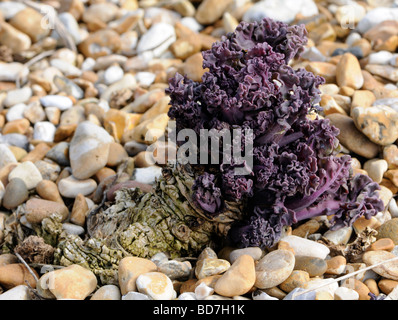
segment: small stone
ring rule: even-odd
[[[234,263],[236,259],[240,257],[241,255],[245,255],[245,254],[249,255],[256,261],[260,260],[263,254],[261,248],[257,247],[248,247],[246,248],[233,250],[230,254],[229,258],[229,262],[232,264]]]
[[[372,159],[365,162],[363,168],[365,170],[366,170],[370,178],[375,182],[380,183],[382,180],[384,174],[387,170],[388,168],[388,164],[386,160],[382,159],[379,159],[375,158],[377,159]]]
[[[387,238],[392,240],[396,246],[397,244],[398,246],[398,218],[394,218],[390,220],[383,223],[378,229],[378,233],[376,236],[377,239]]]
[[[294,269],[297,270],[302,270],[308,272],[309,276],[311,277],[315,277],[323,275],[326,272],[327,268],[327,264],[325,260],[317,258],[305,256],[296,256]]]
[[[277,286],[288,278],[294,268],[295,260],[294,254],[290,251],[278,249],[267,254],[256,264],[256,279],[255,286],[261,289],[265,289]]]
[[[292,247],[295,252],[296,256],[304,255],[319,258],[324,260],[330,251],[326,246],[314,241],[299,237],[293,235],[289,235],[282,238],[281,240],[286,242]]]
[[[376,100],[376,98],[373,92],[369,90],[355,90],[355,91],[352,97],[351,108],[351,110],[355,108],[356,107],[370,107]]]
[[[227,297],[242,295],[248,292],[252,288],[254,284],[256,279],[256,275],[254,261],[252,257],[248,255],[243,255],[238,258],[224,274],[218,279],[214,287],[214,291],[218,294]]]
[[[113,142],[111,142],[109,148],[109,153],[106,166],[110,167],[114,167],[119,165],[125,160],[129,157],[127,153],[121,144]]]
[[[69,213],[68,208],[64,205],[57,202],[34,198],[27,200],[25,210],[25,215],[28,221],[33,224],[40,224],[42,221],[44,219],[51,216],[53,214],[59,214],[62,218],[62,222],[68,217]]]
[[[394,288],[398,286],[398,281],[386,279],[383,279],[378,282],[378,286],[381,292],[388,295],[389,294],[394,290]]]
[[[324,78],[327,83],[332,83],[336,82],[336,67],[333,63],[314,61],[314,62],[310,62],[306,67],[307,70],[311,72]]]
[[[259,290],[253,292],[253,300],[279,300],[279,299],[270,295],[263,291]]]
[[[42,179],[41,173],[33,163],[29,161],[25,161],[25,162],[18,164],[10,173],[8,177],[9,181],[10,181],[15,178],[19,178],[23,180],[28,190],[34,189],[37,185]]]
[[[27,102],[32,95],[32,89],[29,87],[23,87],[25,88],[11,90],[7,92],[7,96],[5,100],[3,101],[3,105],[7,107],[11,107],[15,105]]]
[[[14,254],[6,253],[0,255],[0,266],[8,265],[9,264],[18,263],[19,260],[18,259]]]
[[[340,287],[346,287],[356,291],[358,293],[359,297],[358,301],[359,300],[370,300],[369,292],[370,292],[369,288],[362,282],[354,278],[351,278],[344,280]]]
[[[395,245],[392,239],[388,238],[380,238],[370,245],[367,250],[372,251],[378,251],[382,250],[386,251],[390,251],[390,252],[394,249]]]
[[[375,279],[370,278],[365,280],[364,279],[364,284],[369,288],[370,292],[378,296],[380,293],[378,286],[378,285]]]
[[[284,300],[315,300],[316,298],[316,292],[312,291],[305,293],[303,292],[306,290],[300,287],[297,287],[287,294],[283,299]]]
[[[151,299],[148,295],[137,292],[131,291],[126,294],[122,296],[122,300],[151,300]]]
[[[367,228],[377,229],[380,225],[380,222],[374,217],[369,218],[371,219],[367,219],[363,216],[361,216],[353,223],[353,227],[356,233],[356,234],[360,234],[362,232]]]
[[[97,183],[92,179],[77,180],[74,176],[69,176],[69,177],[61,179],[58,184],[58,188],[61,195],[67,198],[74,198],[80,193],[85,196],[90,194],[95,191],[97,187]]]
[[[47,152],[45,156],[59,164],[61,166],[65,167],[70,165],[69,158],[69,143],[67,142],[61,142],[59,143],[58,143]]]
[[[336,79],[337,83],[340,87],[345,86],[351,87],[355,89],[360,89],[363,85],[364,81],[360,66],[357,58],[353,54],[349,53],[345,53],[339,61],[336,67]]]
[[[36,42],[44,38],[49,35],[50,29],[43,26],[42,19],[43,21],[43,15],[38,11],[32,8],[28,7],[15,14],[9,21],[9,23],[19,30],[28,35],[32,40],[32,42]]]
[[[392,253],[387,251],[380,250],[378,251],[368,251],[364,253],[362,259],[364,263],[369,266],[384,261],[395,258],[397,257]],[[372,270],[383,277],[389,279],[398,281],[398,261],[396,260],[394,261],[388,262],[375,267]]]
[[[0,62],[0,81],[3,81],[12,82],[16,81],[18,74],[22,78],[26,78],[29,73],[29,69],[22,64],[23,63],[14,62],[4,63]]]
[[[388,145],[383,148],[383,159],[387,161],[389,170],[390,169],[394,169],[398,168],[398,147],[394,144],[390,144],[392,145]]]
[[[178,72],[185,75],[190,79],[197,82],[200,82],[204,73],[207,71],[207,68],[204,69],[202,66],[203,61],[203,57],[201,53],[199,52],[192,55],[188,58],[186,59],[184,63],[178,66]]]
[[[189,276],[191,272],[192,268],[192,266],[187,262],[182,262],[175,260],[171,260],[166,262],[158,264],[158,271],[163,273],[167,275],[171,280],[186,280]]]
[[[53,181],[49,180],[41,180],[36,187],[36,191],[40,197],[46,200],[57,202],[61,204],[65,204],[58,190],[57,186]]]
[[[378,193],[379,193],[379,197],[383,202],[384,206],[387,207],[389,203],[393,196],[393,195],[392,191],[388,188],[382,185],[380,185],[380,189],[381,188]]]
[[[334,299],[337,300],[357,300],[359,299],[359,295],[358,292],[352,289],[345,287],[338,287],[334,293]]]
[[[174,298],[175,293],[172,282],[165,274],[158,272],[150,272],[139,275],[136,281],[136,285],[139,292],[147,295],[154,300],[170,300]]]
[[[398,137],[397,123],[398,119],[398,112],[387,106],[377,105],[369,108],[358,107],[354,108],[351,113],[356,127],[363,133],[373,142],[380,145],[388,145],[395,142]]]
[[[8,209],[11,210],[15,208],[19,205],[21,204],[28,199],[29,195],[29,193],[25,183],[22,179],[18,178],[14,178],[7,184],[5,190],[2,203],[3,206]]]
[[[30,300],[30,298],[29,289],[27,285],[22,284],[8,290],[0,295],[0,300]]]
[[[108,159],[110,143],[112,142],[112,139],[108,133],[102,128],[88,121],[84,121],[78,125],[71,141],[69,149],[69,156],[73,175],[79,179],[86,179],[94,175],[99,170],[105,166]]]
[[[343,273],[345,271],[346,265],[346,261],[345,257],[339,255],[326,260],[325,260],[327,264],[327,268],[325,272],[327,274],[335,275],[339,275]]]
[[[321,226],[321,225],[318,221],[314,219],[311,219],[306,222],[302,224],[298,227],[293,230],[292,233],[293,235],[304,238],[318,231]]]
[[[325,117],[330,120],[332,125],[336,126],[340,131],[339,135],[337,137],[342,145],[351,151],[355,153],[368,159],[375,158],[379,153],[379,146],[371,141],[360,131],[356,128],[354,121],[351,117],[340,114],[333,113]]]
[[[43,179],[47,180],[56,181],[61,171],[61,169],[59,165],[48,160],[44,161],[43,160],[39,160],[35,162],[35,166],[37,167],[41,174]]]
[[[29,49],[31,45],[31,40],[29,36],[15,28],[7,22],[0,20],[0,43],[6,46],[11,49],[15,53],[19,53]]]
[[[101,287],[91,296],[90,300],[121,300],[121,294],[119,288],[115,285],[105,285]]]
[[[78,48],[82,54],[86,57],[90,57],[95,59],[104,56],[109,55],[118,51],[121,47],[121,42],[120,37],[118,33],[110,29],[103,29],[92,33],[83,41],[78,45]]]
[[[231,2],[230,0],[215,1],[213,0],[206,0],[202,2],[201,3],[197,9],[195,16],[195,19],[201,24],[208,25],[206,24],[211,24],[220,19],[226,10],[228,6]]]
[[[198,261],[196,265],[195,272],[197,279],[201,279],[212,275],[220,274],[228,270],[231,265],[227,260],[211,258],[206,258]]]
[[[122,259],[119,263],[118,272],[118,277],[119,285],[122,295],[124,295],[131,291],[137,291],[136,280],[141,274],[145,274],[157,271],[157,267],[155,263],[147,259],[136,257],[127,257]]]
[[[69,97],[57,95],[47,95],[47,96],[40,98],[40,103],[46,108],[51,107],[55,107],[60,110],[64,111],[72,107],[73,106],[73,102],[72,101]]]
[[[199,284],[201,285],[196,286],[195,291],[195,296],[197,300],[202,300],[206,298],[214,293],[214,289],[208,286],[204,283]]]
[[[344,245],[348,243],[352,234],[352,227],[342,227],[342,228],[335,230],[329,230],[325,232],[323,236],[330,241],[337,245],[343,244]]]
[[[7,145],[0,143],[0,154],[2,155],[0,158],[0,168],[2,168],[9,164],[13,163],[17,163],[17,161],[14,154],[12,152],[7,146]]]
[[[195,283],[193,283],[194,288],[202,283],[204,283],[208,286],[212,288],[214,288],[217,282],[220,278],[223,275],[214,275],[212,276],[206,277],[199,280],[195,281]]]
[[[71,213],[70,220],[73,223],[80,226],[84,226],[86,221],[86,214],[89,209],[88,206],[87,202],[83,194],[78,194],[75,199]]]
[[[122,79],[124,75],[124,71],[123,70],[120,66],[116,65],[117,66],[111,66],[105,70],[104,74],[104,78],[105,84],[109,85],[113,83]]]
[[[38,161],[43,159],[48,151],[50,150],[50,148],[47,143],[43,142],[40,142],[35,146],[33,150],[32,150],[20,161],[22,162],[31,161],[29,162],[35,163]]]
[[[297,288],[304,288],[305,286],[310,280],[309,274],[305,271],[299,270],[293,270],[286,280],[279,284],[279,286],[283,291],[288,292],[288,293]]]
[[[197,259],[199,261],[207,258],[212,259],[217,259],[218,257],[216,253],[212,248],[208,247],[207,247],[202,250],[202,251],[199,255]],[[226,258],[225,260],[227,260]]]
[[[82,227],[72,223],[68,223],[66,222],[62,224],[62,228],[67,234],[72,235],[80,236],[84,234],[85,233],[85,229]]]
[[[36,122],[34,126],[33,139],[40,141],[51,142],[53,142],[56,129],[56,127],[51,122],[47,121],[43,121],[41,122]]]
[[[153,24],[149,30],[141,37],[137,45],[137,53],[141,54],[147,51],[151,51],[154,57],[158,57],[167,50],[170,45],[176,40],[176,36],[175,31],[173,26],[167,23],[160,22]]]
[[[56,299],[68,299],[83,300],[96,289],[97,283],[97,279],[93,272],[88,269],[75,264],[64,268],[54,271],[47,273],[47,277],[51,278],[51,282],[49,286],[48,285],[48,290],[54,295]]]
[[[17,263],[13,264],[8,264],[0,267],[0,285],[6,289],[10,289],[19,285],[25,285],[27,281],[32,288],[36,288],[36,280],[26,267],[21,263]],[[38,279],[37,271],[32,271]]]

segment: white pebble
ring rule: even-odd
[[[109,85],[113,83],[122,79],[124,75],[124,73],[123,69],[119,66],[111,66],[105,70],[104,74],[104,78],[105,84]]]
[[[334,295],[335,300],[358,300],[359,298],[359,294],[355,290],[345,287],[339,287],[335,290]]]
[[[122,300],[151,300],[149,296],[138,292],[131,291],[126,294],[122,296]]]
[[[8,110],[6,114],[6,118],[8,122],[15,120],[22,119],[24,118],[24,113],[27,108],[27,105],[23,103],[20,103],[13,106],[9,109]]]
[[[388,64],[392,57],[393,56],[391,52],[383,50],[381,51],[380,51],[369,54],[368,59],[368,64],[379,64],[384,65]]]
[[[65,76],[73,76],[77,77],[81,76],[82,72],[79,68],[76,67],[64,60],[60,59],[52,59],[50,62],[51,66],[55,67],[61,71]]]
[[[18,104],[27,102],[30,98],[32,95],[32,89],[29,87],[25,87],[20,89],[16,89],[8,91],[6,99],[3,101],[3,105],[7,107],[11,107]]]
[[[42,122],[37,122],[34,126],[33,139],[48,142],[53,142],[56,130],[56,128],[54,124],[48,121],[40,121]]]
[[[255,292],[252,295],[253,300],[279,300],[278,298],[274,297],[273,297],[262,291],[259,290]]]
[[[91,194],[96,189],[97,185],[97,183],[92,179],[79,180],[72,176],[68,177],[60,180],[58,185],[59,191],[61,195],[67,198],[74,198],[80,193],[84,195],[85,196]]]
[[[214,289],[208,286],[203,282],[195,288],[195,295],[198,300],[202,300],[206,298],[214,293]]]
[[[70,223],[63,223],[62,226],[63,230],[65,230],[67,234],[74,235],[81,235],[85,233],[85,229],[83,227]]]
[[[162,172],[162,168],[157,166],[149,166],[151,167],[143,168],[137,168],[135,169],[133,174],[134,176],[134,180],[142,183],[151,184],[155,183],[155,180],[161,176]]]
[[[15,287],[12,287],[14,288],[8,290],[2,294],[0,294],[0,300],[30,300],[29,291],[28,287],[25,285],[19,285]]]
[[[392,218],[397,218],[398,216],[398,206],[396,200],[393,198],[392,198],[389,203],[389,211],[391,215]]]
[[[81,69],[84,71],[92,71],[96,63],[96,62],[93,58],[89,57],[87,58],[86,58],[83,62],[81,66]]]
[[[178,300],[197,300],[195,294],[192,292],[185,292],[183,293],[178,296]]]
[[[137,45],[137,49],[138,55],[146,51],[150,51],[157,57],[161,56],[176,39],[175,31],[173,26],[167,23],[161,23],[154,23],[151,27],[146,33],[142,35]]]
[[[43,106],[47,108],[48,107],[55,107],[61,110],[62,111],[69,109],[73,106],[73,102],[69,97],[57,95],[47,95],[47,96],[40,98],[40,101]]]
[[[42,176],[40,172],[36,166],[30,161],[27,161],[20,163],[10,172],[8,177],[9,181],[13,179],[14,178],[19,178],[23,180],[28,190],[30,190],[36,187],[39,182],[43,180]]]
[[[292,235],[289,235],[282,238],[281,240],[287,242],[291,246],[294,251],[296,256],[304,255],[308,256],[315,257],[322,259],[325,259],[330,252],[328,247],[320,243],[313,241],[300,237]]]
[[[149,72],[139,72],[135,75],[138,84],[143,87],[149,87],[154,81],[156,77],[157,76],[153,73]]]

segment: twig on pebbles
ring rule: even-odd
[[[336,278],[326,283],[320,285],[314,288],[309,289],[293,294],[292,300],[293,300],[297,297],[319,289],[323,287],[327,286],[335,282],[338,282],[354,276],[358,274],[372,269],[383,264],[391,262],[398,260],[398,256],[396,257],[379,262],[362,269],[352,272],[338,278]]]
[[[21,256],[19,253],[15,252],[14,253],[16,256],[24,266],[28,269],[29,273],[32,275],[36,282],[36,284],[39,280],[36,275],[31,268]]]

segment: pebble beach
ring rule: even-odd
[[[398,145],[398,2],[393,0],[259,0],[73,0],[13,1],[0,1],[0,300],[398,300]],[[165,252],[159,252],[149,257],[131,256],[118,257],[112,265],[117,274],[116,281],[107,283],[82,263],[55,264],[53,258],[57,251],[43,234],[31,235],[55,213],[65,235],[88,239],[88,216],[109,201],[114,201],[120,188],[139,188],[148,193],[162,173],[162,164],[148,162],[148,133],[155,141],[166,134],[169,119],[170,97],[167,93],[168,82],[177,72],[199,83],[204,73],[202,51],[208,50],[225,35],[234,31],[241,21],[254,22],[267,17],[293,25],[304,24],[308,34],[308,41],[300,57],[289,62],[293,69],[302,68],[326,79],[320,86],[319,117],[327,119],[339,130],[340,154],[352,156],[351,171],[368,176],[381,187],[378,193],[385,209],[368,219],[361,217],[350,226],[331,231],[329,217],[319,216],[285,228],[279,241],[271,248],[227,246],[215,249],[209,245],[194,257],[172,257]],[[101,252],[112,260],[112,252]]]

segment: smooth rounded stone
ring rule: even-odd
[[[188,262],[183,262],[175,260],[169,260],[169,261],[159,264],[158,265],[158,271],[163,273],[167,275],[171,280],[185,280],[190,276],[192,268],[191,264]]]
[[[17,257],[13,254],[9,253],[5,253],[0,255],[0,266],[16,263],[20,262],[19,261]]]
[[[159,252],[152,256],[150,260],[158,266],[160,266],[162,264],[167,262],[169,258],[168,257],[165,253],[161,252]]]
[[[361,132],[355,125],[354,121],[351,117],[344,115],[335,113],[326,116],[326,118],[330,120],[331,124],[337,127],[340,131],[338,138],[341,144],[351,151],[359,155],[368,159],[376,158],[379,153],[380,148],[377,144],[370,141],[368,137]]]
[[[53,81],[56,87],[61,91],[66,93],[67,94],[72,96],[78,100],[84,98],[84,92],[79,86],[69,79],[65,77],[63,77],[56,75]]]
[[[121,294],[119,288],[115,285],[109,284],[111,285],[105,285],[101,287],[91,296],[90,300],[121,300]]]
[[[183,292],[185,293],[180,294],[177,299],[180,300],[197,300],[195,293],[191,292]]]
[[[60,165],[61,166],[65,167],[70,165],[69,158],[69,143],[64,141],[58,143],[47,152],[46,157],[54,161]]]
[[[35,162],[35,166],[37,167],[41,174],[43,179],[46,180],[56,181],[61,171],[61,167],[59,165],[48,160],[39,160]]]
[[[4,193],[2,204],[4,207],[10,210],[14,209],[28,199],[29,195],[29,193],[25,183],[22,179],[18,178],[14,178],[7,184]]]
[[[334,299],[337,300],[359,300],[359,294],[355,290],[345,287],[339,287],[335,290],[334,295]]]
[[[289,235],[282,238],[281,240],[287,242],[291,247],[294,251],[296,256],[309,256],[318,258],[325,259],[330,252],[329,248],[322,244],[314,241],[299,237],[293,235]]]
[[[87,202],[85,198],[82,194],[78,194],[75,199],[74,202],[71,213],[70,218],[70,220],[72,223],[81,227],[85,227],[84,226],[86,222],[86,214],[89,210],[89,208]]]
[[[253,292],[252,297],[253,300],[280,300],[277,298],[269,295],[265,292],[260,290],[255,290],[257,291]]]
[[[107,167],[115,167],[119,165],[128,158],[128,154],[127,153],[121,144],[115,142],[111,142],[109,148],[109,153],[107,161]]]
[[[56,129],[56,127],[51,122],[47,121],[41,121],[43,122],[38,122],[34,125],[33,138],[35,140],[43,141],[48,142],[53,142]]]
[[[226,10],[228,6],[232,1],[230,0],[214,1],[216,0],[205,0],[201,2],[196,11],[195,16],[196,21],[204,25],[212,24],[221,18]]]
[[[364,80],[359,62],[357,58],[353,54],[349,53],[345,53],[341,58],[338,63],[336,67],[336,79],[337,83],[340,87],[347,86],[355,89],[359,89],[363,86]]]
[[[22,32],[28,35],[32,40],[32,42],[36,42],[44,38],[49,35],[51,29],[42,23],[44,16],[38,11],[32,8],[28,7],[15,14],[9,21],[9,23]]]
[[[46,274],[50,280],[46,289],[58,300],[63,299],[68,299],[83,300],[95,290],[97,285],[97,279],[93,272],[88,269],[75,264],[66,267],[58,270],[52,271]]]
[[[308,272],[309,276],[311,277],[315,277],[323,275],[326,272],[327,268],[327,264],[325,260],[318,258],[311,257],[307,256],[296,256],[295,259],[295,264],[294,269],[297,270],[302,270]]]
[[[201,252],[198,257],[197,260],[198,261],[208,258],[211,259],[217,259],[218,257],[215,251],[210,247],[205,247]],[[226,259],[221,256],[220,255],[220,259],[222,259],[229,260],[227,259]]]
[[[372,10],[368,11],[366,15],[360,20],[356,27],[357,31],[363,34],[370,29],[375,26],[383,22],[384,21],[394,20],[398,20],[398,8],[377,7],[379,8],[375,8]]]
[[[22,285],[22,284],[8,290],[0,295],[0,301],[9,300],[31,300],[30,298],[29,289],[27,285]]]
[[[80,180],[71,175],[65,178],[61,179],[58,183],[58,188],[61,195],[67,198],[75,198],[78,194],[82,194],[85,196],[90,194],[96,190],[97,184],[94,179],[88,179]]]
[[[102,168],[106,166],[108,158],[110,144],[113,140],[112,138],[106,130],[88,121],[84,121],[78,125],[69,146],[69,157],[73,175],[79,179],[86,179],[92,176]]]
[[[29,49],[32,43],[30,37],[17,29],[10,24],[0,19],[0,43],[6,46],[11,49],[13,53],[19,53]]]
[[[396,245],[398,245],[398,218],[394,218],[392,219],[387,221],[382,224],[378,229],[378,233],[376,236],[377,239],[387,238],[391,239],[394,243]]]
[[[65,76],[77,77],[81,76],[82,72],[80,69],[71,64],[70,64],[64,60],[60,59],[53,59],[50,61],[50,65],[56,68],[62,72]]]
[[[36,288],[36,281],[34,277],[25,266],[21,263],[16,263],[14,264],[8,264],[0,267],[0,285],[5,289],[10,289],[19,285],[25,285],[27,281],[32,288]],[[38,273],[34,270],[32,271],[38,279]]]
[[[19,163],[10,173],[8,177],[9,182],[10,181],[15,178],[19,178],[24,181],[25,184],[27,189],[30,190],[35,188],[39,182],[43,180],[42,176],[40,172],[34,164],[30,161],[24,161],[26,162]]]
[[[25,215],[28,222],[34,224],[40,224],[42,221],[44,219],[51,216],[53,214],[59,214],[62,218],[62,222],[68,217],[69,213],[68,208],[64,205],[57,202],[35,198],[31,198],[26,202],[25,211]]]
[[[64,204],[64,202],[58,190],[56,183],[50,180],[41,180],[36,187],[36,191],[39,196],[43,199],[60,203],[60,204]]]
[[[86,57],[90,57],[95,59],[104,56],[109,55],[118,51],[121,47],[121,42],[119,34],[115,31],[110,29],[105,28],[91,33],[79,44],[78,48],[81,53]]]
[[[345,257],[341,256],[336,256],[329,259],[325,260],[327,264],[327,268],[325,272],[326,274],[339,275],[343,273],[345,271],[346,267],[346,261]]]
[[[150,272],[139,275],[136,280],[136,286],[139,292],[148,295],[151,299],[156,300],[171,300],[175,297],[175,293],[172,281],[164,274],[160,272]]]
[[[24,117],[24,112],[26,111],[27,107],[27,105],[23,103],[18,103],[9,108],[6,114],[6,118],[8,122],[15,121],[13,120],[23,119]]]
[[[316,292],[312,291],[304,293],[305,289],[298,287],[288,293],[283,299],[284,300],[315,300],[316,298]]]
[[[32,89],[29,87],[25,87],[20,89],[15,89],[7,92],[7,96],[5,100],[3,101],[3,105],[7,107],[11,107],[18,104],[24,103],[28,101],[32,95]]]
[[[305,271],[299,270],[293,270],[289,276],[281,283],[279,284],[279,288],[288,293],[290,292],[296,288],[301,287],[299,288],[304,288],[305,286],[310,280],[309,274]]]
[[[142,293],[131,291],[122,296],[122,300],[153,300],[147,295]]]
[[[256,273],[254,261],[252,257],[248,255],[243,255],[238,258],[224,274],[219,278],[215,284],[214,289],[215,293],[226,297],[230,297],[242,295],[248,292],[252,288],[255,283],[256,279]]]
[[[359,297],[358,301],[359,300],[370,300],[370,296],[369,295],[370,291],[368,287],[361,281],[357,280],[359,279],[351,278],[347,278],[349,279],[345,279],[341,284],[341,287],[346,287],[354,290],[358,293]]]
[[[10,148],[8,148],[8,146],[2,143],[0,143],[0,155],[1,153],[0,162],[0,168],[2,168],[11,163],[17,163],[17,161],[14,154],[12,152]]]
[[[330,241],[337,245],[341,245],[342,244],[344,245],[348,243],[352,234],[353,228],[351,227],[344,227],[337,230],[329,230],[324,233],[323,236],[324,237]]]
[[[389,64],[389,61],[392,59],[393,55],[391,52],[385,50],[381,50],[381,51],[371,53],[367,58],[369,64],[380,64],[382,65]]]
[[[307,17],[312,16],[318,14],[318,9],[314,1],[310,0],[301,0],[297,1],[291,0],[263,0],[255,4],[248,9],[243,16],[243,20],[249,22],[259,21],[266,17],[267,17],[287,23],[292,23],[298,13],[301,16]]]
[[[386,160],[382,159],[379,159],[375,158],[377,159],[372,159],[365,162],[363,168],[368,174],[371,179],[375,182],[379,183],[382,181],[384,173],[388,170],[388,164]]]
[[[214,293],[214,288],[212,288],[208,286],[204,283],[202,283],[195,287],[195,296],[197,300],[203,300]]]
[[[378,286],[383,293],[388,295],[389,294],[398,286],[398,281],[391,280],[387,279],[383,279],[378,282]]]
[[[362,259],[364,263],[368,266],[385,261],[390,259],[397,258],[393,253],[386,251],[381,250],[379,251],[368,251],[364,253]],[[374,267],[372,270],[383,277],[389,279],[394,280],[398,280],[398,259],[390,262],[385,263],[379,266]]]
[[[214,275],[220,274],[226,271],[230,268],[231,265],[229,261],[223,259],[211,258],[205,258],[198,261],[195,268],[195,274],[197,279],[200,279]]]
[[[124,71],[123,70],[120,66],[116,65],[117,66],[111,66],[106,69],[104,73],[104,78],[105,84],[109,85],[118,81],[122,79],[124,75]]]
[[[124,257],[120,262],[118,268],[118,277],[119,285],[122,295],[124,295],[131,291],[137,291],[136,280],[141,274],[145,274],[151,272],[156,272],[158,267],[155,263],[147,259],[136,257]]]
[[[338,282],[334,281],[334,279],[324,279],[317,277],[313,278],[309,278],[311,279],[306,283],[305,282],[304,288],[308,290],[309,289],[314,290],[315,293],[327,292],[333,297],[335,291],[339,286]]]
[[[288,278],[294,268],[295,260],[293,253],[287,250],[278,249],[267,254],[256,264],[256,277],[255,286],[260,289],[265,289],[274,287],[280,284]]]
[[[157,166],[149,166],[151,167],[143,168],[138,168],[134,169],[133,176],[133,180],[144,184],[154,184],[157,179],[161,176],[162,172],[162,168]]]
[[[62,229],[65,230],[66,233],[71,235],[75,235],[79,236],[84,234],[85,233],[85,229],[81,226],[71,223],[63,223],[62,225]]]
[[[370,251],[381,251],[379,250],[390,251],[390,252],[394,249],[395,245],[392,239],[388,238],[382,238],[377,240],[370,245],[367,250]]]
[[[86,119],[84,107],[80,106],[73,106],[73,107],[63,112],[60,118],[60,126],[75,125],[77,125],[82,122]]]
[[[63,12],[58,14],[59,19],[71,36],[75,44],[77,45],[83,40],[83,36],[81,32],[78,24],[76,20],[71,13],[67,12]],[[53,30],[51,37],[56,39],[60,41],[60,37],[56,30]]]
[[[72,107],[73,106],[73,102],[69,97],[57,95],[47,95],[47,96],[40,98],[40,102],[45,108],[50,107],[55,107],[62,111],[64,111]]]
[[[261,248],[257,247],[247,247],[249,248],[237,249],[232,251],[229,256],[229,261],[232,265],[236,260],[236,259],[240,257],[241,255],[245,255],[245,254],[250,256],[256,261],[260,260],[263,254]]]
[[[5,20],[9,20],[10,19],[20,11],[26,8],[26,5],[22,3],[10,1],[5,1],[7,2],[0,2],[0,12]]]
[[[398,206],[396,201],[393,197],[389,202],[388,209],[390,213],[392,218],[398,218]]]
[[[176,41],[176,34],[173,26],[167,23],[160,22],[152,25],[150,29],[144,34],[140,38],[137,45],[137,53],[141,54],[147,51],[151,51],[154,57],[158,57],[162,55],[168,48],[172,43]]]
[[[351,112],[352,118],[357,128],[373,142],[382,146],[394,143],[398,137],[398,112],[387,106],[377,105],[370,107],[355,107]]]
[[[155,80],[156,79],[156,75],[155,74],[151,72],[141,71],[142,72],[138,72],[135,76],[137,82],[141,87],[146,88],[150,86]]]

